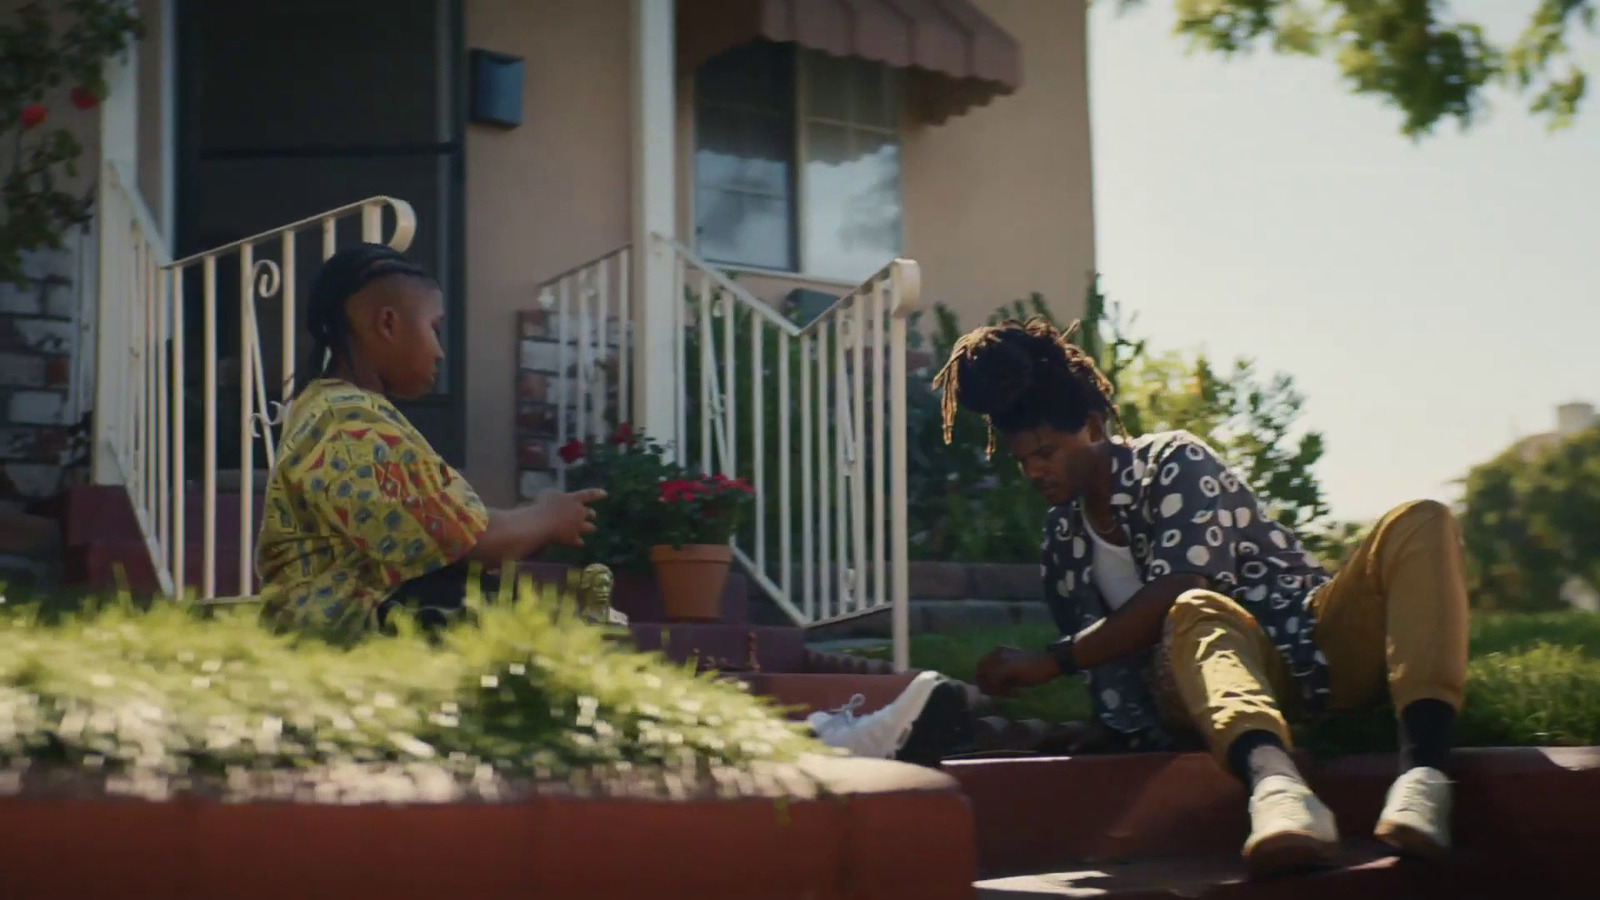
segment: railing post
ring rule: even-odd
[[[632,256],[634,379],[632,420],[654,439],[675,447],[678,441],[675,392],[684,389],[674,378],[674,351],[678,339],[675,305],[685,301],[674,293],[676,258],[672,250],[654,236],[673,236],[676,231],[676,174],[674,164],[675,79],[674,30],[675,3],[671,0],[631,0],[631,15],[633,158],[633,251]]]
[[[117,264],[114,221],[118,218],[112,208],[115,199],[113,166],[106,164],[101,167],[101,176],[97,183],[95,228],[97,236],[96,303],[92,313],[85,311],[86,320],[92,324],[94,353],[91,461],[91,476],[94,484],[117,484],[122,480],[110,456],[113,451],[114,432],[111,413],[115,408],[115,395],[119,382],[114,376],[115,356],[122,347],[122,337],[106,326],[111,321],[107,313],[116,308],[113,295],[117,285],[121,283],[114,270]]]
[[[891,629],[894,671],[903,672],[909,668],[909,559],[907,397],[907,320],[912,307],[920,297],[920,273],[913,261],[896,260],[890,267],[892,307],[890,327],[890,369],[888,389],[890,396],[890,461]]]

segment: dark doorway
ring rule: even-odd
[[[446,367],[433,395],[400,407],[447,460],[460,465],[464,447],[462,339],[463,125],[460,100],[462,41],[460,0],[178,0],[178,256],[196,253],[374,195],[385,195],[409,202],[417,215],[417,233],[408,254],[439,276],[446,298]],[[199,465],[202,361],[202,286],[197,265],[185,275],[186,342],[190,460]],[[240,291],[236,256],[218,258],[218,357],[238,360]],[[303,308],[321,254],[321,237],[313,229],[297,241],[297,373],[303,380],[307,367]],[[279,299],[256,300],[268,397],[278,400],[282,378]],[[220,384],[219,467],[239,466],[237,382]],[[358,217],[340,223],[339,244],[360,240]],[[257,258],[278,259],[276,245],[258,248]],[[254,459],[259,471],[267,461],[259,446]]]

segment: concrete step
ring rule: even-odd
[[[748,684],[752,692],[771,697],[784,706],[791,718],[801,719],[813,712],[838,709],[858,693],[864,698],[861,706],[856,709],[856,715],[865,715],[882,708],[897,697],[915,676],[915,672],[895,674],[859,674],[792,672],[764,672],[760,673],[742,673],[737,676]]]
[[[1036,900],[1095,897],[1101,900],[1347,900],[1356,896],[1368,900],[1428,900],[1432,898],[1493,897],[1514,886],[1529,894],[1535,886],[1549,891],[1560,878],[1579,884],[1580,873],[1521,871],[1517,866],[1487,866],[1480,860],[1456,859],[1438,865],[1397,859],[1389,849],[1377,843],[1350,844],[1337,868],[1264,880],[1249,880],[1238,854],[1152,859],[1070,867],[1057,871],[983,879],[974,884],[977,900]],[[1487,886],[1502,885],[1499,891]]]
[[[1244,789],[1204,754],[1141,754],[1052,758],[990,759],[947,762],[943,768],[959,781],[974,805],[980,872],[986,877],[1076,870],[1119,861],[1233,856],[1240,849],[1248,831]],[[1489,865],[1535,863],[1546,867],[1585,858],[1600,836],[1593,809],[1600,800],[1600,748],[1458,750],[1451,771],[1457,782],[1455,826],[1457,848]],[[1368,840],[1396,766],[1392,754],[1342,758],[1318,764],[1302,756],[1300,765],[1320,797],[1331,807],[1347,840]]]
[[[752,626],[739,623],[629,623],[634,643],[640,650],[659,651],[675,662],[685,662],[692,657],[698,660],[701,668],[737,672],[748,670],[752,649],[758,669],[763,672],[798,672],[804,670],[805,650],[803,633],[799,628],[776,626]]]
[[[613,607],[629,616],[630,623],[664,623],[666,619],[653,575],[619,572],[614,574]],[[749,622],[748,585],[738,566],[734,565],[730,570],[723,593],[720,622],[726,624],[743,624]],[[539,582],[563,585],[568,582],[571,567],[562,564],[533,561],[526,561],[520,565],[521,571],[530,575]],[[793,625],[789,621],[764,623],[781,627]]]

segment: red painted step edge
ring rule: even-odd
[[[974,890],[973,834],[970,807],[951,779],[936,772],[886,761],[818,758],[799,766],[827,788],[816,798],[780,801],[772,796],[672,801],[611,797],[536,796],[507,803],[458,802],[423,805],[349,805],[271,802],[223,803],[199,798],[157,802],[104,798],[0,797],[0,894],[8,899],[69,897],[253,898],[258,897],[606,897],[873,898],[968,898]]]

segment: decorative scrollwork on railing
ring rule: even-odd
[[[266,300],[277,296],[282,286],[282,269],[276,261],[269,259],[260,259],[255,261],[252,270],[252,277],[255,281],[257,296]]]
[[[280,401],[274,400],[267,403],[268,411],[264,412],[258,408],[250,413],[249,418],[252,438],[261,438],[265,436],[267,430],[274,426],[282,426],[286,420],[289,405]]]

